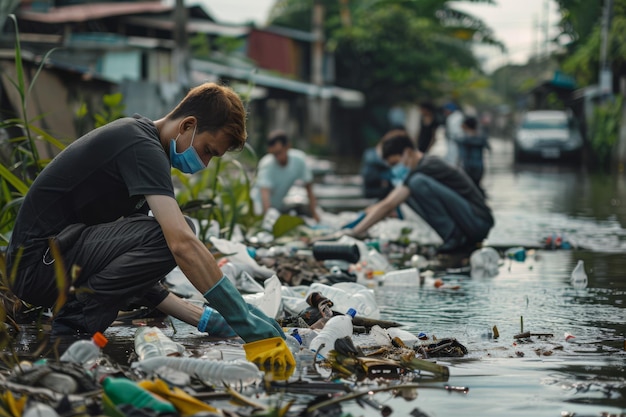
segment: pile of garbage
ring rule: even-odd
[[[203,351],[188,349],[159,327],[133,324],[134,342],[127,363],[119,363],[104,353],[108,338],[98,333],[90,340],[75,341],[51,358],[36,351],[30,358],[5,357],[5,369],[0,371],[0,413],[4,416],[48,417],[105,415],[110,417],[139,416],[309,416],[342,415],[342,403],[354,402],[384,416],[392,413],[391,405],[378,403],[372,395],[384,391],[408,401],[416,399],[418,390],[427,387],[466,394],[470,388],[447,385],[450,370],[440,358],[461,358],[469,354],[467,348],[454,337],[438,338],[425,332],[412,333],[402,329],[402,323],[383,319],[373,289],[382,286],[393,286],[409,290],[427,287],[444,291],[457,291],[462,286],[450,279],[455,275],[432,273],[439,266],[415,247],[379,239],[364,241],[345,236],[337,240],[310,242],[291,240],[284,244],[273,242],[270,247],[211,237],[212,249],[222,271],[241,291],[245,300],[278,321],[296,361],[296,366],[284,374],[260,369],[245,358],[242,342],[219,314],[213,314]],[[475,251],[456,271],[475,277],[495,276],[503,262],[524,262],[531,252],[521,247],[510,248],[502,255],[495,248],[485,247]],[[516,356],[525,356],[524,345],[532,346],[536,355],[547,356],[564,347],[551,341],[552,334],[523,331],[523,325],[513,344]],[[204,299],[179,269],[174,269],[164,280],[171,291],[193,302],[204,303]],[[584,266],[581,260],[572,274],[572,286],[580,289],[587,285]],[[494,325],[492,338],[499,338]],[[566,334],[566,341],[575,337]]]
[[[137,327],[134,336],[134,348],[127,364],[117,363],[102,352],[108,340],[101,334],[70,344],[60,357],[33,357],[26,361],[17,358],[0,373],[1,396],[0,409],[4,416],[57,416],[82,415],[133,416],[196,415],[209,416],[288,415],[309,416],[326,415],[344,401],[360,401],[387,416],[390,410],[371,399],[372,392],[388,391],[408,399],[415,398],[420,382],[447,382],[449,367],[437,362],[439,358],[464,357],[468,349],[453,337],[437,338],[422,332],[414,334],[402,329],[401,323],[383,319],[372,290],[379,286],[424,287],[455,291],[460,288],[458,283],[431,273],[434,265],[427,248],[417,246],[411,238],[403,242],[382,238],[363,241],[347,236],[332,241],[309,239],[269,239],[262,231],[255,240],[210,238],[213,252],[222,271],[243,294],[244,299],[278,321],[296,361],[296,367],[284,375],[274,372],[261,372],[256,365],[246,360],[241,341],[218,313],[208,329],[208,338],[217,348],[199,355],[173,340],[156,326]],[[499,254],[491,248],[483,248],[472,255],[462,268],[473,275],[495,275],[501,263]],[[189,282],[179,268],[166,275],[165,283],[174,293],[193,302],[204,303],[204,298]],[[444,385],[440,389],[467,393],[467,388]]]
[[[382,320],[371,289],[355,282],[346,282],[330,285],[315,283],[307,287],[290,287],[282,285],[275,274],[265,280],[262,290],[244,295],[247,301],[277,319],[283,328],[287,342],[296,360],[296,368],[283,377],[279,373],[261,372],[256,365],[246,360],[240,340],[225,323],[213,322],[208,335],[214,339],[226,339],[226,345],[217,345],[214,353],[199,357],[154,326],[136,327],[132,359],[129,365],[118,364],[102,353],[108,338],[97,332],[91,340],[79,340],[72,343],[57,360],[50,358],[19,362],[0,374],[0,382],[4,393],[0,399],[0,410],[7,416],[30,416],[106,415],[111,417],[132,416],[171,416],[325,415],[329,408],[338,407],[340,402],[366,397],[377,391],[392,391],[404,396],[415,396],[420,381],[448,381],[449,368],[436,362],[437,357],[463,357],[468,350],[454,338],[435,340],[424,334],[414,335],[401,329],[398,322]],[[239,284],[246,283],[249,290],[254,284],[245,265],[226,262],[222,266],[230,271]],[[276,405],[276,395],[293,395],[299,399]],[[363,398],[364,403],[380,410],[380,405],[371,399]],[[230,358],[226,359],[219,348],[227,346]],[[444,386],[448,390],[464,392],[468,389]]]

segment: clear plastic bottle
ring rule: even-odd
[[[121,378],[107,377],[103,380],[102,385],[104,392],[114,405],[130,404],[137,408],[145,408],[159,412],[168,413],[178,413],[173,404],[163,399],[156,396],[147,390],[141,387],[131,380],[126,378]]]
[[[420,273],[418,267],[410,267],[412,268],[401,269],[393,271],[387,272],[384,276],[384,286],[420,286]]]
[[[269,232],[273,232],[274,225],[280,216],[280,212],[276,208],[272,207],[268,209],[263,218],[261,226],[262,229]]]
[[[361,317],[376,319],[380,319],[380,311],[373,291],[362,284],[351,282],[338,283],[331,286],[316,282],[309,285],[308,293],[315,291],[319,292],[333,302],[333,311],[344,312],[351,308],[355,309]]]
[[[336,340],[345,337],[351,337],[353,333],[353,327],[352,320],[356,313],[355,309],[349,309],[346,315],[339,315],[330,319],[316,337],[310,343],[309,349],[317,353],[318,357],[325,358],[329,351],[334,350],[334,345]]]
[[[255,364],[246,360],[238,359],[229,361],[221,360],[204,359],[193,357],[153,357],[148,359],[137,362],[134,366],[140,370],[146,372],[151,372],[164,366],[193,376],[210,385],[221,385],[222,381],[230,385],[249,385],[257,382],[261,380],[263,375]]]
[[[64,373],[52,371],[46,374],[37,381],[38,385],[42,386],[56,392],[63,394],[73,394],[77,392],[79,388],[77,383],[75,379],[71,376]]]
[[[494,248],[488,247],[483,247],[473,252],[470,257],[470,262],[471,270],[470,274],[472,278],[491,278],[497,276],[499,272],[499,266],[500,256]]]
[[[49,405],[40,402],[32,403],[27,407],[22,416],[25,417],[58,417],[59,415],[54,408]]]
[[[96,332],[90,340],[79,340],[71,344],[61,356],[59,361],[72,362],[80,365],[87,369],[91,369],[95,364],[101,354],[101,350],[108,342],[107,338],[100,332]]]
[[[375,249],[371,248],[369,251],[365,259],[366,267],[374,272],[379,271],[383,272],[383,273],[391,271],[394,269],[384,255]]]
[[[314,338],[318,336],[319,331],[314,329],[308,328],[294,328],[288,333],[292,336],[297,339],[302,347],[308,348],[311,342]]]
[[[209,336],[221,338],[229,338],[238,336],[222,315],[216,310],[208,306],[205,306],[204,311],[197,327],[200,332],[207,332]]]
[[[135,334],[134,344],[135,348],[135,352],[140,360],[144,360],[153,357],[168,356],[172,355],[177,356],[181,355],[185,349],[182,345],[173,341],[162,332],[159,328],[147,326],[138,328]]]
[[[524,262],[526,259],[526,251],[524,247],[514,247],[507,249],[505,252],[505,256],[509,259],[514,260],[520,262]]]
[[[578,260],[577,264],[571,274],[571,284],[573,288],[579,289],[583,289],[587,287],[588,283],[588,278],[584,266],[584,260]]]

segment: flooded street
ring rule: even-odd
[[[497,277],[481,279],[449,274],[443,279],[461,285],[458,291],[440,291],[434,288],[406,288],[380,287],[375,290],[383,318],[402,321],[407,330],[441,337],[455,337],[469,349],[467,358],[447,361],[451,367],[449,385],[470,387],[469,394],[463,396],[432,390],[421,391],[416,401],[395,406],[396,410],[410,411],[415,407],[430,416],[560,416],[563,411],[586,416],[598,416],[605,412],[620,415],[626,412],[626,355],[624,341],[626,329],[626,191],[623,178],[589,175],[578,167],[559,165],[552,163],[517,165],[513,163],[512,145],[509,141],[492,139],[493,153],[486,158],[487,167],[483,183],[496,219],[496,224],[485,245],[501,248],[523,246],[529,249],[525,262],[505,260]],[[570,283],[570,276],[579,259],[584,261],[589,283],[585,290],[575,290]],[[571,250],[542,250],[544,238],[561,234],[575,247]],[[524,332],[554,334],[551,338],[533,338],[534,343],[517,343],[513,336],[522,332],[522,319]],[[496,325],[500,335],[498,339],[487,338]],[[566,342],[565,333],[576,337]]]
[[[403,323],[403,329],[415,334],[422,332],[432,339],[455,338],[469,350],[464,358],[441,358],[436,361],[449,367],[451,375],[446,382],[418,381],[422,387],[402,398],[384,392],[369,396],[373,403],[362,406],[353,401],[341,404],[345,416],[379,416],[383,405],[390,408],[393,416],[532,416],[539,417],[624,415],[626,411],[626,348],[624,340],[626,329],[626,231],[623,225],[626,220],[626,198],[622,179],[590,176],[576,167],[556,166],[551,163],[517,166],[513,164],[511,143],[494,139],[483,184],[496,217],[496,224],[484,245],[501,249],[522,245],[528,250],[525,262],[503,259],[497,277],[473,278],[451,269],[441,277],[447,283],[460,285],[458,290],[438,289],[429,285],[406,287],[384,285],[373,288],[382,319]],[[163,330],[167,335],[197,354],[212,357],[218,350],[225,359],[244,357],[239,345],[208,343],[206,335],[179,321],[174,321],[174,326]],[[326,207],[350,206],[358,210],[359,186],[349,179],[319,187],[321,204]],[[132,356],[135,326],[116,325],[106,331],[109,342],[103,352],[121,364],[126,364]],[[574,289],[570,282],[571,273],[579,260],[583,260],[589,283],[586,289]],[[542,249],[544,239],[558,233],[571,242],[573,249]],[[38,344],[37,335],[27,331],[20,335],[16,352],[32,352]],[[305,394],[276,394],[283,401],[295,396],[299,405],[313,399]],[[553,336],[518,339],[513,337],[524,332]],[[468,387],[467,394],[445,390],[445,386]],[[494,338],[494,325],[500,334]],[[349,204],[342,203],[337,196],[344,198]]]

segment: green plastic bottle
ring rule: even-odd
[[[163,399],[156,396],[147,390],[139,386],[132,380],[125,378],[106,377],[102,383],[103,388],[105,393],[115,405],[129,404],[139,409],[144,408],[150,409],[158,412],[173,413],[178,413],[173,404]]]

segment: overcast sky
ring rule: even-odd
[[[503,54],[492,48],[482,48],[477,50],[477,54],[485,58],[484,68],[489,71],[507,63],[524,63],[531,54],[542,52],[545,44],[546,35],[545,31],[546,23],[549,29],[548,36],[554,36],[556,32],[555,25],[558,20],[557,8],[553,0],[495,0],[496,5],[480,4],[465,2],[454,2],[454,6],[481,18],[484,22],[494,30],[496,36],[507,46],[508,54]],[[187,4],[202,4],[218,20],[227,23],[242,23],[252,21],[261,26],[265,25],[270,9],[276,0],[185,0]]]

